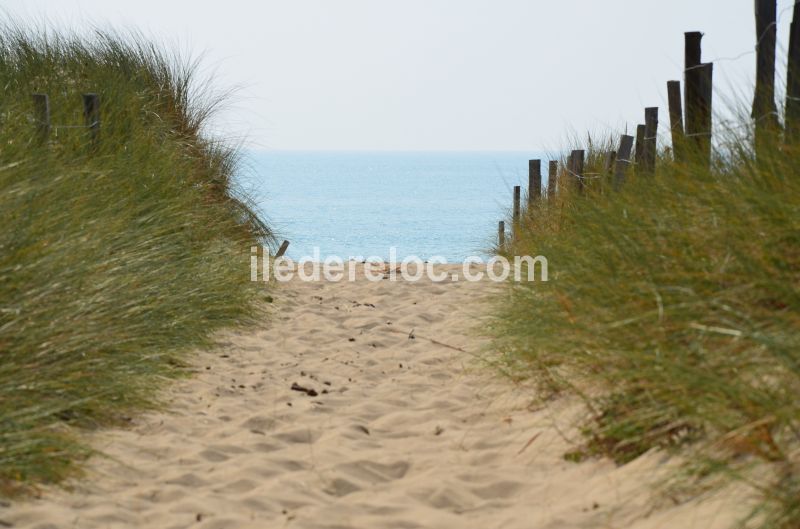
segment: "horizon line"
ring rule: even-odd
[[[506,153],[521,154],[525,153],[538,154],[550,153],[554,151],[519,149],[368,149],[358,149],[354,148],[342,149],[305,148],[299,149],[274,149],[262,147],[247,147],[243,150],[255,151],[267,153]]]

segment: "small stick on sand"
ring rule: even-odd
[[[461,352],[468,353],[465,349],[447,344],[433,339],[421,336],[415,334],[413,328],[412,331],[408,334],[409,338],[419,338],[430,342],[437,345]],[[389,332],[399,333],[402,334],[406,334],[405,331],[397,329],[385,329]]]

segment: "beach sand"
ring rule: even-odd
[[[357,282],[292,282],[276,287],[270,317],[261,327],[223,336],[218,349],[195,355],[196,376],[173,383],[165,394],[169,411],[137,416],[129,429],[110,429],[91,434],[91,444],[107,456],[90,460],[87,479],[70,483],[70,490],[44,488],[41,497],[0,507],[0,521],[13,527],[54,528],[109,528],[124,527],[221,529],[246,527],[345,528],[728,528],[746,511],[746,504],[728,490],[679,504],[659,495],[653,487],[666,477],[671,458],[653,451],[622,467],[604,459],[570,463],[562,457],[580,439],[574,425],[584,412],[582,405],[566,397],[543,408],[535,404],[531,387],[514,385],[477,361],[489,343],[479,333],[489,311],[486,298],[506,287],[488,282],[370,282],[359,275]]]

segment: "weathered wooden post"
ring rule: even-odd
[[[280,247],[279,248],[275,256],[275,260],[276,259],[283,257],[288,249],[289,245],[290,244],[288,240],[284,240]]]
[[[617,152],[612,150],[607,152],[606,153],[604,162],[603,173],[607,175],[612,173],[615,165],[616,158]]]
[[[685,124],[687,141],[684,148],[691,147],[695,156],[699,156],[706,163],[710,163],[712,123],[713,63],[701,63],[701,42],[703,34],[699,32],[687,32],[685,36]]]
[[[786,141],[792,143],[797,142],[800,138],[800,2],[795,2],[790,32],[788,56],[787,81],[787,90],[785,110],[786,132]]]
[[[686,135],[690,137],[689,142],[695,150],[697,147],[697,136],[691,136],[699,130],[698,119],[698,78],[695,71],[701,63],[702,55],[702,39],[704,34],[700,32],[685,32],[685,39],[684,89],[685,115],[685,125]]]
[[[704,163],[709,163],[711,154],[712,116],[713,80],[713,63],[705,63],[694,67],[686,73],[687,94],[691,92],[693,99],[686,99],[686,112],[687,116],[686,129],[686,135],[693,147],[695,152]]]
[[[35,93],[32,96],[34,108],[34,112],[37,130],[37,136],[40,142],[45,143],[49,137],[51,128],[50,111],[49,98],[47,94]]]
[[[554,160],[549,161],[548,175],[547,196],[548,200],[552,200],[555,196],[557,191],[558,171],[558,162]]]
[[[752,112],[752,116],[755,121],[755,144],[757,157],[761,149],[768,147],[769,137],[775,134],[778,127],[777,110],[775,100],[775,72],[777,17],[777,0],[755,0],[755,10],[757,45],[756,84]]]
[[[644,142],[646,127],[647,126],[643,124],[638,124],[636,130],[634,158],[633,162],[636,166],[638,172],[640,167],[643,163],[644,151]]]
[[[653,174],[655,170],[655,166],[657,151],[658,109],[658,107],[649,107],[645,109],[645,121],[644,142],[642,166],[642,173]]]
[[[681,86],[680,81],[668,81],[667,86],[671,136],[674,160],[680,162],[685,161],[683,154],[684,131]]]
[[[498,228],[498,247],[499,251],[503,251],[505,247],[505,221],[499,221]]]
[[[584,180],[585,150],[573,150],[571,155],[572,165],[571,172],[577,181],[578,191],[582,193],[584,192],[586,186]]]
[[[534,160],[529,160],[529,170],[528,193],[528,209],[536,201],[541,198],[542,190],[542,184],[541,161],[539,158]]]
[[[100,108],[99,95],[95,93],[83,94],[84,118],[86,127],[90,130],[90,136],[93,143],[97,143],[99,137],[100,125]]]
[[[513,225],[514,235],[516,236],[517,232],[517,228],[520,220],[521,198],[521,186],[514,186],[513,191]]]
[[[704,35],[702,32],[685,32],[685,71],[700,64],[702,56],[702,47],[701,43]]]
[[[630,157],[633,149],[634,137],[629,135],[622,135],[616,158],[616,163],[614,175],[614,189],[619,191],[624,181],[627,168],[630,163]]]

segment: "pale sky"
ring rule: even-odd
[[[755,58],[752,52],[755,41],[753,0],[260,0],[192,1],[156,0],[0,0],[6,14],[80,29],[91,25],[136,28],[155,38],[205,56],[204,64],[216,77],[216,87],[239,89],[232,103],[219,118],[218,127],[231,137],[246,138],[250,146],[270,149],[347,150],[542,150],[559,148],[570,134],[622,129],[642,121],[644,106],[662,106],[662,124],[666,124],[666,80],[682,78],[683,31],[704,31],[704,61],[717,60],[714,78],[721,97],[729,98],[733,85],[746,101],[751,91]],[[780,0],[779,46],[785,50],[793,0]]]

